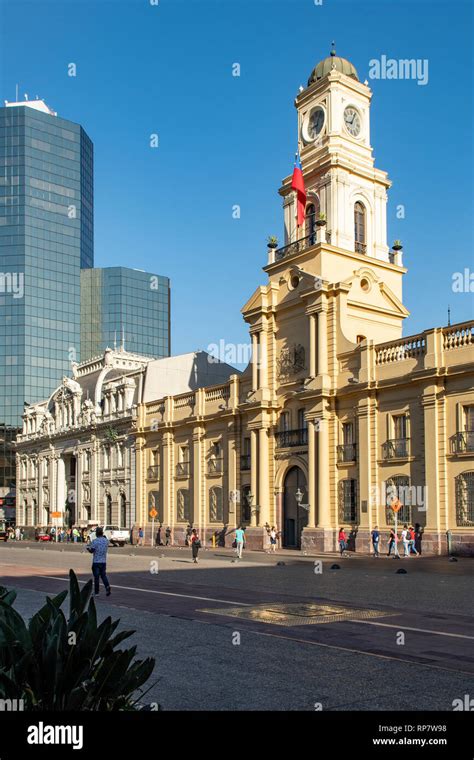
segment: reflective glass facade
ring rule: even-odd
[[[139,354],[159,358],[170,356],[170,287],[169,278],[123,267],[84,269],[81,274],[81,359],[85,360],[103,353],[106,347],[121,346],[123,335],[125,350]]]
[[[93,267],[93,144],[79,125],[27,106],[0,107],[0,424],[20,425],[24,401],[31,403],[48,397],[65,374],[70,374],[70,360],[80,361],[80,267]]]
[[[17,433],[17,429],[0,424],[0,494],[7,493],[14,483],[16,479],[15,466],[15,455],[13,443]]]

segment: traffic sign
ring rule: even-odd
[[[61,517],[62,512],[51,512],[51,517],[53,518],[57,518]]]
[[[152,519],[154,519],[158,514],[157,510],[153,508],[153,509],[150,510],[149,514]]]
[[[390,507],[394,512],[398,512],[402,507],[403,506],[400,500],[398,499],[394,499],[390,505]]]

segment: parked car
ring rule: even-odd
[[[104,535],[108,540],[111,546],[119,546],[123,547],[128,540],[130,533],[128,529],[124,529],[111,525],[102,526]],[[89,543],[96,538],[96,527],[90,531],[88,538]]]
[[[36,534],[35,539],[36,541],[47,542],[51,541],[52,540],[52,536],[44,531],[40,531]]]

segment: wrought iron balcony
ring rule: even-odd
[[[314,232],[313,234],[295,241],[281,248],[275,250],[274,261],[276,262],[302,252],[316,243],[316,236]]]
[[[208,474],[222,473],[223,467],[223,458],[213,458],[208,461]]]
[[[299,429],[275,432],[276,444],[278,448],[292,447],[296,446],[307,445],[308,439],[308,433],[307,428],[303,428]]]
[[[147,470],[147,479],[151,481],[155,481],[159,479],[160,477],[160,469],[159,465],[152,465],[154,466],[149,466]]]
[[[178,462],[176,466],[176,475],[179,476],[189,476],[190,469],[190,465],[189,461],[185,461],[183,462]]]
[[[474,452],[474,431],[468,430],[470,431],[462,431],[457,433],[451,437],[451,450],[454,454]]]
[[[249,454],[243,454],[245,455],[241,455],[241,470],[250,470],[251,468],[251,455]]]
[[[351,462],[356,461],[357,455],[357,443],[349,443],[345,444],[338,445],[337,450],[338,463]]]
[[[389,460],[393,459],[406,458],[410,457],[410,439],[406,438],[399,439],[391,439],[386,441],[382,446],[382,455],[384,460]]]

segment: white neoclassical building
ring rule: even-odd
[[[103,355],[72,367],[72,377],[65,377],[49,399],[26,407],[23,419],[23,430],[17,441],[17,523],[28,528],[64,525],[86,526],[101,523],[113,523],[130,529],[136,521],[135,436],[138,404],[164,394],[191,391],[209,383],[227,381],[237,370],[217,361],[209,362],[205,351],[161,359],[140,356],[121,350],[107,349]],[[53,518],[52,513],[60,513],[60,518]]]

